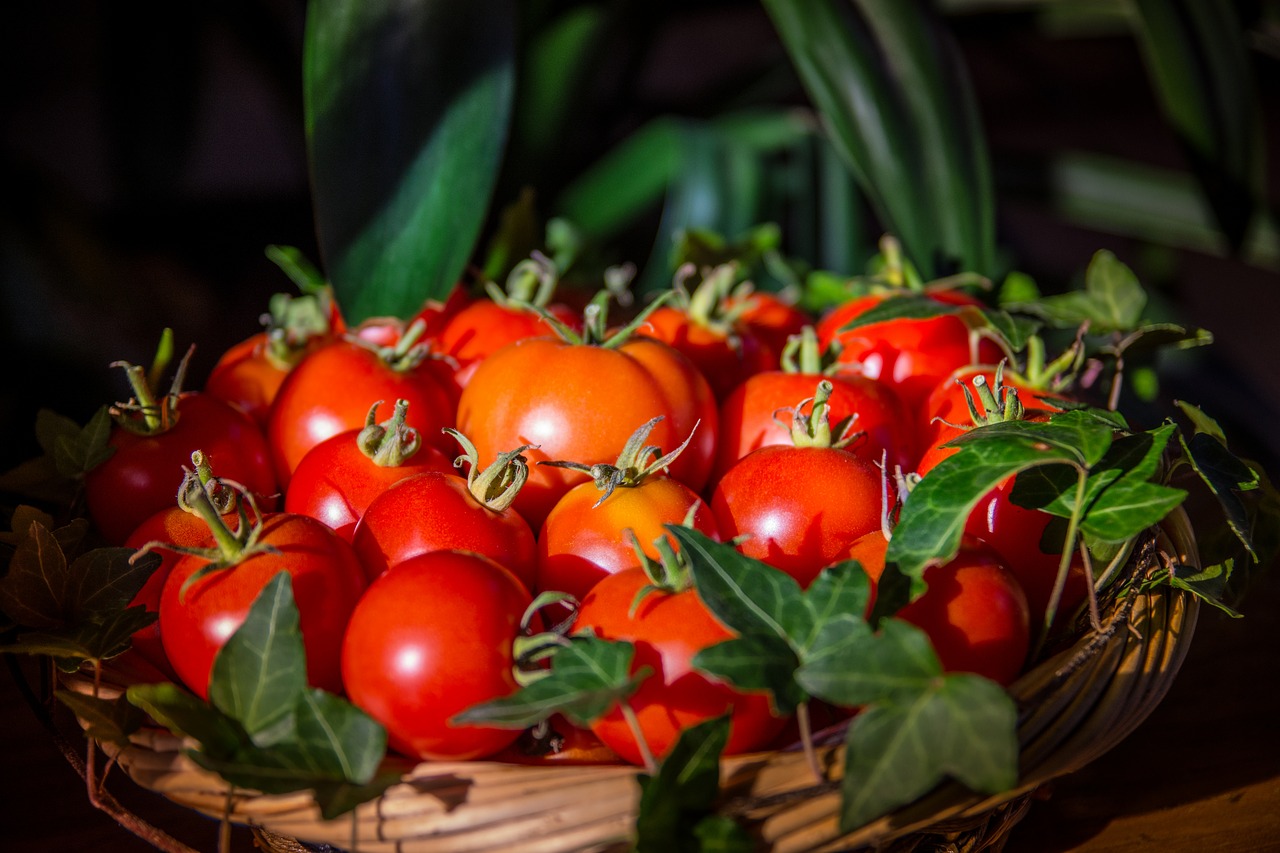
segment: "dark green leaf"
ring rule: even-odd
[[[757,842],[743,826],[726,815],[711,814],[698,821],[691,831],[697,843],[697,853],[754,853],[758,848]]]
[[[295,709],[306,690],[306,663],[298,613],[293,597],[291,576],[282,570],[272,578],[255,598],[243,623],[227,640],[214,659],[209,684],[209,700],[216,708],[239,722],[257,745],[267,746],[291,735],[295,724]]]
[[[57,690],[54,695],[84,722],[86,735],[99,741],[113,743],[123,748],[129,746],[129,734],[137,730],[145,719],[140,710],[129,702],[126,696],[122,695],[110,700],[66,690]]]
[[[385,728],[361,710],[345,700],[317,689],[304,690],[296,708],[296,742],[299,754],[304,756],[315,778],[364,785],[373,779],[386,752],[387,737]]]
[[[808,635],[793,635],[793,641],[806,653],[811,653],[821,647],[829,625],[836,622],[843,623],[849,616],[860,622],[867,610],[871,595],[871,583],[861,564],[855,560],[845,560],[824,568],[805,591],[804,600],[811,614],[811,627]]]
[[[1123,478],[1103,491],[1089,508],[1081,522],[1082,532],[1105,542],[1120,543],[1136,535],[1161,520],[1185,499],[1186,491],[1130,478]]]
[[[1029,339],[1039,331],[1042,325],[1039,321],[1022,316],[1015,316],[1004,310],[992,310],[983,308],[979,312],[985,323],[986,327],[997,332],[1014,352],[1020,352],[1025,348]]]
[[[106,407],[100,407],[82,430],[78,428],[72,435],[59,429],[54,439],[52,455],[59,473],[68,478],[79,478],[111,457],[116,449],[108,444],[113,426],[113,421]],[[38,422],[37,431],[42,428]]]
[[[385,1],[313,0],[309,3],[304,44],[304,100],[318,236],[336,294],[347,318],[355,322],[376,315],[410,316],[428,297],[442,298],[454,285],[472,253],[493,192],[508,126],[514,85],[515,5],[511,0],[486,0],[462,5],[441,0],[401,4]]]
[[[850,724],[847,740],[845,774],[842,784],[841,829],[851,830],[923,795],[949,775],[980,793],[994,794],[1012,787],[1017,781],[1016,709],[1012,700],[999,685],[974,675],[958,674],[935,679],[929,687],[900,702],[878,704],[861,712]]]
[[[635,648],[630,642],[615,642],[592,637],[575,637],[568,645],[557,648],[551,659],[550,674],[522,688],[512,695],[475,705],[452,718],[453,723],[480,724],[503,728],[527,728],[558,712],[578,725],[587,725],[631,695],[651,670],[644,666],[633,675],[630,671]]]
[[[1106,250],[1099,250],[1094,256],[1086,270],[1084,289],[1057,295],[1043,297],[1035,302],[1011,304],[1005,307],[1034,314],[1059,327],[1074,328],[1088,321],[1091,333],[1124,332],[1132,331],[1140,325],[1148,297],[1131,269]]]
[[[1111,447],[1115,427],[1106,420],[1097,418],[1091,410],[1075,409],[1052,415],[1048,421],[1009,421],[996,423],[972,429],[950,442],[949,446],[961,447],[971,444],[1014,441],[1030,446],[1046,445],[1069,453],[1071,459],[1084,466],[1091,466],[1099,462]]]
[[[128,700],[144,711],[164,727],[178,734],[196,740],[206,755],[213,758],[228,759],[237,753],[243,744],[249,744],[247,735],[239,724],[189,692],[174,684],[167,683],[132,685],[127,689]]]
[[[1259,474],[1230,452],[1223,442],[1211,432],[1196,431],[1190,439],[1180,436],[1183,452],[1193,468],[1215,497],[1222,509],[1228,526],[1256,561],[1257,557],[1252,541],[1248,512],[1238,493],[1258,488]]]
[[[362,784],[355,784],[347,782],[315,782],[312,788],[314,797],[321,810],[321,816],[327,820],[332,820],[351,811],[361,804],[378,798],[389,788],[402,781],[402,774],[394,771],[385,771],[377,774],[367,782]]]
[[[730,728],[729,715],[723,715],[683,730],[654,777],[639,776],[642,793],[636,824],[636,853],[669,853],[672,849],[688,851],[692,825],[710,810],[719,794],[719,759],[728,739]]]
[[[905,701],[925,688],[943,672],[927,636],[920,630],[897,619],[881,620],[879,632],[873,636],[865,624],[844,623],[841,636],[824,645],[821,653],[808,656],[794,677],[813,696],[844,707],[856,707],[880,701]]]
[[[68,597],[64,604],[66,616],[71,621],[100,621],[125,608],[160,565],[161,557],[156,553],[149,553],[134,561],[134,549],[120,547],[94,549],[75,559],[69,568],[71,579],[67,589]]]
[[[1229,560],[1222,564],[1211,566],[1197,571],[1195,567],[1179,563],[1174,565],[1170,576],[1152,579],[1157,583],[1166,581],[1176,588],[1192,593],[1205,602],[1217,608],[1233,618],[1242,618],[1240,614],[1224,602],[1234,564],[1234,560]]]
[[[1212,344],[1214,340],[1212,333],[1204,329],[1189,327],[1171,323],[1153,323],[1139,326],[1126,339],[1124,353],[1128,355],[1153,351],[1163,348],[1188,349]]]
[[[921,294],[905,293],[884,300],[853,318],[840,328],[841,332],[892,320],[906,319],[910,320],[925,319],[952,314],[958,310],[958,306],[942,302]]]
[[[25,537],[18,545],[10,562],[8,573],[0,581],[0,606],[8,617],[21,626],[43,629],[59,628],[66,624],[65,603],[71,581],[66,561],[60,545],[50,530],[37,521],[32,521]]]
[[[73,671],[86,661],[103,661],[118,656],[129,648],[132,634],[156,621],[156,615],[140,605],[112,613],[101,621],[73,623],[57,629],[22,632],[13,644],[2,648],[6,651],[49,656],[55,658],[64,671]]]
[[[775,711],[780,715],[790,714],[808,697],[797,685],[794,676],[799,660],[789,644],[784,640],[763,635],[731,639],[700,650],[691,661],[694,668],[731,684],[740,691],[769,691]]]
[[[1208,434],[1224,444],[1226,443],[1226,436],[1220,424],[1198,407],[1184,401],[1175,401],[1175,405],[1191,420],[1195,432]]]

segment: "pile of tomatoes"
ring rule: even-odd
[[[158,623],[135,636],[135,652],[200,695],[206,694],[213,658],[269,578],[283,569],[292,575],[311,684],[348,697],[387,728],[392,747],[417,759],[513,756],[519,732],[451,722],[465,708],[516,691],[521,638],[542,630],[583,631],[636,644],[635,666],[654,670],[628,702],[636,721],[607,713],[586,733],[554,717],[561,756],[641,762],[635,722],[659,757],[683,728],[733,709],[729,753],[769,748],[790,735],[764,695],[744,695],[692,669],[693,654],[730,636],[686,586],[656,583],[642,563],[674,556],[665,524],[686,524],[808,584],[829,564],[856,557],[874,580],[882,569],[894,502],[905,474],[928,472],[971,416],[962,385],[980,374],[991,387],[1002,351],[952,314],[842,328],[890,294],[855,299],[820,319],[764,292],[723,294],[710,315],[678,291],[622,328],[610,327],[604,299],[579,310],[457,295],[407,320],[375,320],[350,329],[330,307],[326,327],[303,335],[272,328],[227,351],[201,390],[155,394],[140,369],[128,367],[136,397],[117,411],[112,457],[86,478],[88,513],[108,541],[161,552],[165,561],[137,599],[159,613]],[[975,510],[959,557],[928,572],[929,591],[899,614],[927,630],[946,669],[976,672],[1008,684],[1024,667],[1033,626],[1042,618],[1061,556],[1045,549],[1047,516],[1012,505],[1005,483]],[[1082,596],[1080,584],[1069,584],[1063,609]],[[1036,388],[1020,388],[1024,402],[1038,399]],[[540,593],[571,595],[544,605]]]

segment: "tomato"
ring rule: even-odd
[[[805,588],[855,539],[881,526],[882,475],[875,465],[837,448],[776,446],[757,449],[730,467],[711,495],[711,506],[722,536],[727,540],[744,535],[748,536],[738,547],[742,553],[789,573]]]
[[[109,444],[116,450],[112,456],[85,476],[85,494],[89,516],[108,543],[122,543],[144,520],[173,504],[193,450],[201,450],[221,476],[246,486],[265,510],[274,507],[277,489],[265,440],[259,427],[247,414],[221,400],[199,392],[187,392],[176,397],[176,411],[167,427],[152,434],[140,434],[118,424],[112,429]]]
[[[189,688],[205,699],[208,695],[209,678],[216,654],[245,619],[254,599],[279,571],[290,572],[306,653],[308,683],[335,694],[342,692],[340,657],[342,632],[365,586],[364,574],[350,546],[322,523],[306,516],[281,513],[264,517],[257,540],[260,547],[244,550],[233,565],[197,578],[184,592],[183,587],[192,575],[210,564],[210,559],[196,555],[183,555],[173,567],[161,593],[160,614],[164,650],[175,672]],[[210,536],[205,544],[215,544]]]
[[[449,396],[424,365],[425,350],[417,349],[413,337],[406,336],[393,351],[377,350],[350,337],[332,341],[308,355],[291,372],[280,389],[270,415],[267,434],[278,481],[287,489],[292,473],[308,450],[338,433],[361,427],[365,423],[370,399],[406,399],[410,407],[409,425],[420,432],[425,442],[447,453],[453,450],[452,441],[440,431],[453,423],[453,408]]]
[[[700,319],[689,311],[665,304],[650,314],[644,329],[646,334],[671,346],[686,355],[708,381],[717,400],[721,400],[750,376],[761,371],[771,369],[777,365],[779,354],[764,344],[749,331],[733,324]]]
[[[651,475],[635,486],[615,488],[601,503],[601,492],[594,483],[583,483],[570,490],[555,506],[546,518],[538,538],[538,563],[536,589],[567,592],[579,600],[604,576],[635,566],[637,557],[631,540],[623,531],[631,530],[644,552],[656,559],[659,555],[653,543],[661,536],[674,543],[664,529],[664,524],[681,524],[692,506],[699,504],[693,518],[693,526],[714,539],[719,539],[716,523],[709,508],[689,488],[666,476]]]
[[[459,760],[483,757],[498,752],[517,740],[519,731],[449,723],[454,716],[473,705],[513,693],[518,688],[513,675],[512,645],[519,633],[522,616],[531,603],[531,595],[515,576],[493,561],[479,555],[454,551],[438,551],[411,558],[374,580],[356,605],[342,642],[342,674],[350,700],[387,728],[390,745],[400,752],[425,760]]]
[[[356,524],[374,499],[392,485],[410,476],[431,471],[452,473],[452,460],[435,447],[421,444],[418,432],[406,426],[407,403],[402,400],[397,404],[395,417],[381,425],[374,422],[377,403],[371,410],[365,427],[340,433],[316,445],[303,456],[290,481],[284,504],[285,511],[314,517],[333,529],[346,541],[351,542]]]
[[[404,479],[388,488],[371,502],[355,529],[352,542],[371,581],[396,565],[418,555],[439,550],[461,549],[478,553],[495,560],[516,575],[524,585],[532,587],[537,564],[537,547],[532,529],[522,516],[509,506],[493,509],[471,491],[466,479],[454,473],[427,472]]]
[[[730,732],[725,754],[731,755],[758,749],[772,740],[786,722],[773,714],[766,694],[740,692],[693,669],[690,661],[699,650],[734,637],[710,613],[691,587],[680,592],[651,591],[632,609],[638,592],[652,581],[643,569],[635,567],[605,577],[586,595],[578,614],[574,630],[588,630],[605,639],[630,641],[636,646],[631,672],[647,666],[654,671],[627,701],[637,716],[645,741],[655,758],[660,759],[668,753],[683,729],[731,711]],[[643,754],[620,708],[614,709],[590,725],[594,733],[619,756],[634,764],[644,764]]]
[[[993,342],[983,338],[974,349],[971,345],[970,333],[962,318],[949,314],[923,319],[893,319],[840,332],[842,326],[891,297],[870,295],[853,299],[836,308],[820,320],[817,329],[821,345],[826,348],[836,341],[840,348],[839,361],[862,375],[878,379],[892,386],[910,409],[917,409],[935,386],[955,369],[974,362],[992,363],[1000,358],[1001,352]],[[940,302],[951,304],[978,304],[977,300],[960,293],[945,291],[931,295]]]
[[[923,630],[929,637],[945,672],[974,672],[1007,686],[1022,672],[1030,646],[1030,612],[1021,586],[993,551],[977,542],[965,541],[956,557],[945,564],[933,566],[925,571],[926,592],[900,610],[897,616]],[[843,558],[858,559],[874,585],[882,575],[888,542],[880,532],[874,532],[853,543]]]
[[[757,373],[737,388],[720,406],[720,435],[713,483],[738,460],[760,447],[791,444],[789,419],[783,410],[813,396],[821,375],[780,371]],[[879,464],[884,453],[890,472],[896,464],[909,470],[916,459],[915,440],[904,406],[890,387],[876,380],[855,375],[829,377],[833,388],[829,401],[829,420],[833,425],[855,415],[851,431],[865,433],[849,446],[850,451],[867,461]]]
[[[489,299],[479,299],[460,310],[445,324],[438,337],[438,352],[457,362],[454,378],[459,393],[468,383],[479,363],[505,345],[524,338],[549,335],[552,328],[543,317],[533,311],[510,305],[500,304]],[[551,305],[547,309],[554,317],[572,328],[580,324],[578,319],[570,309],[562,305]]]
[[[717,415],[714,399],[706,381],[683,355],[661,342],[637,336],[613,347],[571,343],[554,337],[528,338],[506,346],[481,363],[464,390],[458,408],[458,429],[472,439],[483,457],[491,457],[505,449],[527,443],[532,469],[513,506],[537,528],[561,496],[588,476],[578,471],[533,464],[539,461],[569,459],[588,464],[612,461],[637,425],[659,415],[665,419],[654,428],[650,442],[665,449],[675,448],[692,434],[694,439],[669,469],[672,476],[696,492],[706,483],[714,453]]]
[[[789,303],[777,294],[763,291],[754,291],[747,293],[735,293],[726,300],[726,310],[736,315],[738,323],[774,353],[780,354],[785,350],[790,337],[801,333],[805,326],[813,322],[804,311]]]

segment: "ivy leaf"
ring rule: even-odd
[[[1106,250],[1100,250],[1095,254],[1086,270],[1083,290],[1043,297],[1035,302],[1010,303],[1007,308],[1040,316],[1053,325],[1065,328],[1075,328],[1088,321],[1091,333],[1122,332],[1132,331],[1140,325],[1147,301],[1147,295],[1131,269]]]
[[[898,619],[881,620],[879,632],[875,636],[863,622],[860,630],[848,630],[854,626],[844,625],[846,641],[827,644],[821,653],[807,658],[796,674],[797,680],[814,696],[844,707],[856,707],[882,701],[908,701],[942,674],[941,666],[927,636],[921,631]]]
[[[52,455],[58,473],[70,479],[79,479],[114,455],[115,449],[108,444],[113,422],[107,407],[100,407],[82,429],[77,426],[74,431],[69,431],[60,419],[56,426],[49,422],[60,417],[49,413],[42,421],[40,412],[37,417],[37,437],[44,428],[52,435],[46,437],[53,447],[44,449]]]
[[[579,636],[571,638],[569,644],[557,648],[550,658],[550,673],[510,695],[475,705],[452,718],[453,723],[479,724],[503,728],[524,728],[538,723],[555,713],[560,712],[576,725],[585,726],[606,713],[617,704],[631,695],[652,671],[644,666],[633,675],[630,671],[635,647],[629,642]]]
[[[728,739],[730,726],[728,714],[691,726],[683,731],[654,776],[640,775],[639,780],[642,792],[636,823],[637,836],[635,850],[639,853],[666,853],[671,850],[692,851],[701,849],[692,828],[711,810],[719,793],[719,760]]]
[[[993,794],[1009,789],[1017,782],[1016,706],[1000,685],[972,674],[951,674],[933,680],[929,686],[898,702],[877,703],[854,718],[848,729],[840,822],[842,831],[850,831],[900,805],[914,801],[950,775],[977,792]]]
[[[1123,542],[1158,522],[1181,503],[1187,497],[1184,490],[1126,477],[1120,480],[1102,492],[1090,507],[1081,521],[1081,531],[1108,544]]]
[[[216,759],[228,759],[237,753],[243,744],[249,743],[248,735],[237,722],[186,690],[173,683],[132,684],[127,690],[127,699],[167,729],[177,734],[197,741],[206,756]]]
[[[144,719],[144,714],[123,695],[110,700],[66,690],[57,690],[54,695],[84,722],[86,735],[96,740],[115,744],[123,748],[129,746],[129,734],[139,729]]]
[[[1178,406],[1192,419],[1195,430],[1190,439],[1180,434],[1180,443],[1186,459],[1217,500],[1224,514],[1228,526],[1256,563],[1258,556],[1252,541],[1248,512],[1239,494],[1259,488],[1260,478],[1256,471],[1237,457],[1228,449],[1218,424],[1194,406],[1179,401]]]
[[[159,567],[162,560],[159,554],[149,553],[133,562],[134,549],[119,547],[94,549],[76,558],[69,568],[72,579],[68,589],[69,597],[65,604],[67,619],[73,622],[100,621],[127,607],[148,579]]]
[[[289,574],[282,570],[268,582],[254,600],[242,625],[227,641],[214,659],[209,686],[209,700],[216,708],[239,722],[257,746],[267,746],[293,734],[295,706],[307,690],[305,652]]]
[[[101,662],[120,655],[130,647],[132,634],[156,621],[156,614],[139,605],[112,614],[101,622],[84,622],[49,630],[22,631],[13,643],[0,647],[0,651],[49,656],[64,672],[75,672],[85,662]]]
[[[888,321],[904,319],[911,320],[927,319],[956,313],[957,306],[941,302],[922,294],[906,293],[887,298],[848,321],[839,331],[843,332]]]
[[[747,637],[735,638],[705,648],[696,653],[691,662],[696,669],[733,684],[740,691],[768,691],[775,711],[780,715],[791,714],[807,697],[794,678],[800,660],[784,639],[760,635],[752,635]]]
[[[8,572],[0,582],[0,606],[8,617],[21,626],[42,629],[59,628],[67,624],[64,603],[71,580],[67,570],[67,562],[60,545],[50,530],[38,521],[32,521],[25,538],[18,545],[11,559]]]
[[[1235,561],[1229,558],[1221,564],[1210,566],[1198,571],[1194,567],[1179,563],[1174,565],[1170,576],[1153,578],[1152,583],[1168,583],[1175,588],[1184,590],[1222,611],[1232,618],[1242,618],[1243,614],[1239,613],[1224,602]]]

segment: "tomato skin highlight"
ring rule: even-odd
[[[364,574],[350,546],[319,521],[305,516],[282,513],[265,516],[258,541],[272,545],[278,553],[257,552],[229,569],[215,571],[194,582],[183,595],[181,588],[188,578],[210,561],[198,556],[185,555],[173,567],[161,593],[160,612],[164,650],[175,672],[190,689],[205,699],[215,655],[244,620],[254,599],[277,572],[290,572],[306,651],[309,684],[339,695],[342,691],[340,664],[341,634],[365,585]]]
[[[994,550],[978,542],[967,539],[954,559],[945,564],[932,566],[925,571],[926,592],[895,615],[923,630],[929,637],[945,672],[973,672],[1004,685],[1012,683],[1023,670],[1030,647],[1030,610],[1022,587]],[[843,557],[859,561],[873,583],[873,593],[883,571],[888,542],[880,532],[874,532],[858,539]]]
[[[403,465],[382,467],[362,452],[357,442],[361,429],[341,433],[316,445],[303,456],[291,478],[284,505],[285,511],[310,516],[326,524],[348,542],[352,541],[357,523],[374,499],[391,486],[411,476],[427,472],[450,473],[454,470],[450,459],[434,447],[424,444]]]
[[[539,591],[555,590],[569,593],[580,601],[604,576],[636,566],[636,556],[631,540],[623,531],[632,530],[644,553],[657,560],[659,555],[653,543],[660,535],[675,544],[662,525],[681,523],[694,503],[699,503],[692,526],[714,539],[719,540],[718,527],[710,510],[695,493],[674,479],[662,476],[649,476],[638,486],[616,488],[610,496],[597,506],[602,493],[590,482],[575,486],[557,503],[544,522],[538,537],[538,567],[535,588]]]
[[[671,476],[697,492],[706,483],[714,454],[717,414],[709,385],[683,355],[656,340],[635,337],[615,348],[569,344],[555,337],[527,338],[506,346],[481,363],[463,392],[458,409],[458,429],[474,442],[482,460],[527,443],[530,474],[513,505],[536,529],[566,491],[589,478],[575,470],[535,464],[540,461],[571,460],[585,464],[612,463],[634,430],[655,416],[663,416],[648,440],[666,451],[676,448],[693,433],[692,442],[670,467]]]
[[[189,392],[179,395],[177,422],[164,432],[149,436],[133,433],[116,424],[108,441],[116,453],[85,476],[85,494],[89,516],[108,543],[121,544],[149,516],[173,505],[194,451],[200,450],[219,475],[243,485],[265,510],[274,509],[277,489],[265,440],[257,424],[245,413],[227,403],[201,392]]]
[[[403,753],[423,760],[467,760],[497,753],[515,741],[520,731],[452,724],[448,720],[472,705],[511,694],[518,688],[512,674],[512,644],[519,632],[521,616],[532,601],[529,592],[513,574],[495,562],[478,555],[453,551],[439,551],[414,557],[391,569],[371,584],[355,607],[342,644],[342,673],[350,700],[387,728],[390,746]]]
[[[805,588],[858,537],[881,527],[882,475],[877,467],[845,451],[832,448],[801,448],[776,445],[753,451],[730,468],[713,491],[710,505],[725,541],[747,533],[749,537],[737,547],[744,554],[788,573]]]
[[[408,426],[418,429],[424,443],[450,454],[457,446],[440,430],[453,424],[453,404],[426,362],[401,372],[390,367],[377,353],[349,339],[338,339],[322,346],[305,357],[289,374],[279,391],[268,422],[268,441],[277,479],[286,490],[293,472],[307,451],[331,436],[364,426],[370,400],[407,400],[409,405]]]
[[[392,485],[370,503],[354,532],[352,542],[370,581],[396,565],[418,555],[433,551],[458,549],[476,552],[496,561],[508,569],[527,587],[532,588],[537,565],[537,545],[530,525],[512,508],[496,511],[484,505],[472,495],[464,478],[454,474],[433,471],[415,475]]]
[[[638,591],[650,582],[644,571],[637,566],[611,575],[598,582],[583,601],[574,630],[589,629],[601,638],[634,642],[633,674],[646,665],[654,671],[629,699],[652,755],[659,760],[669,752],[682,730],[732,710],[726,755],[738,754],[760,748],[771,741],[786,723],[786,718],[774,716],[765,693],[741,693],[692,669],[691,660],[699,650],[734,637],[708,611],[692,588],[676,593],[653,591],[628,615]],[[592,731],[618,755],[632,764],[643,764],[643,755],[620,709],[616,707],[591,725]]]

